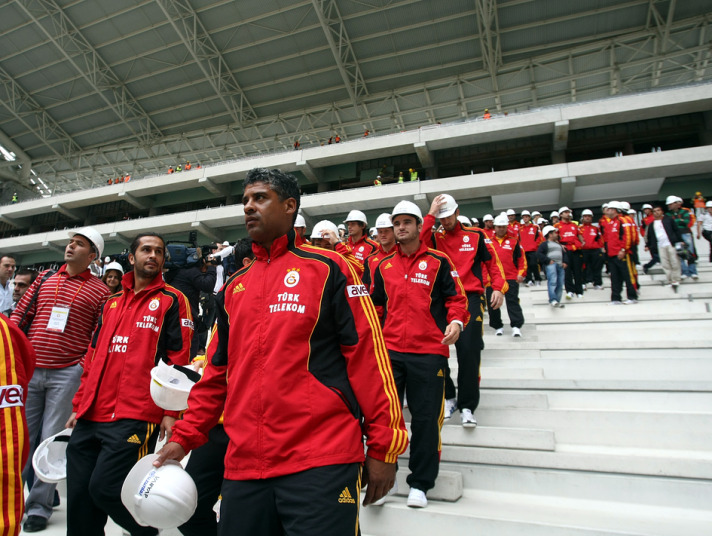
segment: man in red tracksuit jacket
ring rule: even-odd
[[[616,201],[611,201],[606,209],[606,215],[609,220],[604,229],[603,237],[606,248],[608,269],[611,277],[611,304],[616,305],[637,303],[637,292],[633,282],[634,281],[632,261],[628,252],[631,246],[630,240],[620,216],[623,210],[620,204]],[[627,300],[622,303],[621,296],[622,288],[624,281],[626,285]]]
[[[365,506],[381,498],[394,486],[396,457],[406,449],[408,440],[390,364],[376,312],[364,285],[346,260],[334,251],[296,244],[292,226],[299,207],[300,195],[297,179],[278,170],[254,169],[245,178],[243,200],[246,227],[253,241],[255,260],[235,273],[218,293],[217,346],[203,379],[193,387],[183,419],[175,425],[171,439],[159,453],[158,466],[167,459],[181,459],[189,451],[203,444],[222,414],[224,428],[230,440],[227,450],[220,513],[221,533],[242,536],[283,534],[283,527],[289,527],[289,535],[359,534],[358,505],[364,459],[367,487]],[[368,452],[364,456],[364,435]]]
[[[460,412],[463,426],[476,426],[475,411],[478,406],[480,397],[479,384],[481,352],[484,347],[482,335],[482,325],[485,307],[485,282],[489,278],[493,290],[490,307],[496,309],[502,305],[508,287],[502,267],[488,239],[482,229],[466,228],[458,221],[459,208],[454,198],[447,194],[441,194],[434,198],[429,211],[425,218],[420,238],[424,242],[438,250],[447,254],[455,266],[466,292],[471,320],[455,344],[457,353],[458,369],[458,382],[457,393],[448,368],[446,378],[446,403],[445,418],[448,419],[457,408]],[[431,232],[437,217],[443,228],[435,233]],[[486,215],[484,221],[489,221]]]
[[[559,210],[560,221],[553,225],[559,231],[560,243],[567,249],[569,260],[565,273],[565,289],[567,299],[571,299],[575,295],[579,298],[583,296],[583,285],[582,268],[583,264],[582,245],[582,238],[580,235],[578,225],[572,221],[572,211],[567,207],[561,207]]]
[[[449,353],[448,345],[455,343],[469,320],[466,294],[455,269],[447,255],[429,247],[419,239],[423,224],[420,209],[412,202],[401,200],[392,211],[392,220],[398,243],[394,252],[382,259],[374,273],[372,300],[375,305],[382,307],[383,334],[391,361],[400,400],[406,395],[412,417],[411,430],[412,434],[407,482],[411,488],[407,503],[409,507],[421,508],[427,506],[426,492],[434,486],[438,471],[441,445],[440,432],[444,407],[444,381]]]
[[[528,210],[524,210],[521,214],[523,222],[519,230],[519,236],[520,244],[525,254],[527,266],[527,274],[526,276],[527,286],[533,286],[535,281],[541,283],[540,269],[536,253],[538,247],[544,240],[539,226],[531,222],[531,215]]]
[[[584,267],[583,278],[585,284],[592,284],[594,288],[598,290],[602,289],[602,274],[604,250],[603,247],[603,237],[600,229],[592,223],[593,217],[592,210],[586,209],[582,213],[582,223],[579,227],[579,232],[584,241],[582,251]]]
[[[153,401],[150,394],[151,371],[161,359],[179,365],[188,364],[193,327],[190,307],[187,299],[181,292],[165,283],[162,276],[166,248],[163,238],[153,232],[137,235],[131,245],[129,259],[135,269],[122,277],[122,291],[109,297],[104,305],[88,351],[85,357],[81,384],[72,402],[73,412],[66,426],[74,428],[67,449],[67,482],[68,488],[67,533],[76,536],[102,534],[108,516],[133,535],[158,535],[157,529],[140,526],[121,502],[120,494],[124,479],[137,461],[154,450],[157,440],[169,435],[179,413],[162,410]]]
[[[521,328],[524,323],[524,317],[519,300],[519,284],[524,281],[527,270],[527,263],[525,255],[518,238],[512,237],[509,233],[508,224],[504,215],[500,215],[494,220],[495,228],[495,235],[492,240],[492,244],[502,265],[508,286],[505,297],[513,337],[521,337]],[[503,335],[503,327],[501,309],[490,310],[490,317],[489,326],[496,330],[496,335]]]

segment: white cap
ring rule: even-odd
[[[628,209],[627,212],[629,214],[636,214],[636,211],[633,209]]]
[[[78,229],[69,231],[69,237],[72,238],[76,235],[80,235],[88,239],[94,245],[98,252],[97,258],[101,258],[104,248],[104,240],[101,234],[92,227],[85,227]]]
[[[369,230],[369,235],[371,236],[375,236],[377,233],[377,228],[375,227],[371,227]]]
[[[570,208],[566,206],[562,206],[559,210],[558,212],[560,216],[563,212],[569,211],[570,213],[571,209]]]
[[[550,215],[550,219],[553,219],[553,217],[559,217],[559,212],[556,211],[552,211]]]
[[[647,209],[651,209],[653,208],[651,204],[645,203],[647,204],[643,204],[641,208],[642,210]]]
[[[524,210],[519,214],[522,216],[527,215],[531,216],[531,215],[530,211],[526,210]]]
[[[151,370],[150,394],[155,404],[161,408],[168,411],[182,411],[188,408],[188,398],[191,390],[196,381],[200,378],[200,374],[191,369],[176,365],[169,365],[162,360],[160,360],[157,366]]]
[[[306,228],[306,222],[304,218],[300,213],[296,217],[293,227],[302,227]]]
[[[467,217],[463,215],[459,215],[457,218],[458,221],[464,225],[470,227],[472,224],[468,217]]]
[[[111,270],[115,270],[119,271],[123,276],[124,273],[123,266],[119,263],[115,261],[111,262],[104,267],[104,273],[105,273]]]
[[[337,227],[338,230],[345,230],[346,228],[344,224],[339,224]]]
[[[486,214],[483,218],[483,222],[488,221],[493,221],[494,219],[492,215],[490,214]]]
[[[125,478],[121,491],[121,501],[139,525],[165,529],[176,528],[189,520],[196,510],[198,495],[194,481],[178,462],[171,460],[166,460],[161,467],[155,468],[152,463],[158,458],[158,454],[149,454],[138,461]]]
[[[677,200],[678,200],[677,196],[676,196],[671,195],[666,198],[665,204],[668,205],[678,202]]]
[[[582,217],[587,215],[592,216],[593,216],[593,212],[589,209],[584,209],[582,212]]]
[[[334,232],[338,238],[338,229],[336,225],[332,222],[328,220],[321,220],[313,227],[311,235],[311,239],[322,238],[322,232],[328,230]]]
[[[531,214],[532,217],[536,215],[541,215],[541,213],[540,212],[535,210]]]
[[[509,221],[506,213],[501,213],[495,218],[494,219],[494,225],[497,226],[507,226],[509,225]]]
[[[67,478],[67,466],[66,452],[69,439],[73,430],[71,427],[63,430],[56,434],[49,437],[40,443],[36,449],[32,459],[32,464],[36,475],[41,481],[55,484]]]
[[[351,210],[344,221],[346,222],[355,221],[361,222],[365,224],[368,224],[367,218],[363,212],[358,210]]]
[[[622,209],[621,204],[617,201],[610,201],[607,208],[612,209],[620,210]]]
[[[539,225],[545,224],[543,225],[545,225],[549,223],[549,220],[546,219],[542,217],[537,223]]]
[[[508,209],[506,212],[506,214],[507,216],[512,215],[516,215],[516,212],[512,209]]]
[[[627,211],[628,210],[631,208],[630,203],[625,201],[621,201],[620,204],[622,209]]]
[[[471,217],[471,220],[473,224],[478,223],[479,223],[479,220],[478,219],[473,217],[472,219]]]
[[[603,203],[602,206],[603,209],[605,209],[609,207],[609,203]]]
[[[712,201],[707,201],[705,206],[708,208],[712,208]]]
[[[548,225],[542,229],[542,233],[544,236],[545,237],[552,231],[556,231],[556,229],[554,226]]]
[[[387,213],[382,213],[377,217],[375,225],[375,229],[386,228],[392,228],[393,226],[391,219],[391,215]]]
[[[458,207],[458,204],[452,196],[448,194],[442,194],[445,201],[445,204],[441,206],[437,215],[437,218],[443,218],[448,217],[455,213]]]
[[[422,222],[422,213],[419,207],[415,204],[409,201],[403,200],[396,204],[392,212],[392,220],[395,216],[404,214],[416,216],[418,221]]]
[[[674,196],[677,202],[683,203],[683,199],[682,198],[678,196]]]
[[[230,246],[229,240],[228,242],[227,240],[223,242],[222,245],[228,247],[226,246]]]

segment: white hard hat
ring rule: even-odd
[[[365,224],[369,223],[365,215],[362,211],[356,210],[351,210],[344,221],[346,222],[355,221],[361,222]]]
[[[68,442],[73,430],[72,428],[67,428],[41,442],[36,449],[32,459],[32,465],[36,475],[41,481],[55,484],[67,478],[67,464],[66,453]]]
[[[149,526],[160,529],[176,528],[189,520],[196,510],[198,495],[194,481],[178,462],[171,460],[165,461],[161,467],[155,468],[152,463],[158,458],[158,454],[149,454],[138,461],[125,478],[121,491],[121,501],[137,523],[142,526]]]
[[[603,203],[602,206],[603,209],[605,209],[609,207],[609,203]]]
[[[539,225],[545,224],[543,225],[545,225],[549,223],[549,220],[546,219],[542,217],[542,219],[541,217],[537,223]]]
[[[708,208],[712,208],[712,201],[707,201],[705,206]]]
[[[553,211],[552,213],[551,211],[550,218],[559,217],[559,212],[555,211]]]
[[[671,195],[666,198],[665,204],[668,205],[678,202],[677,199],[678,199],[677,196],[676,196]]]
[[[191,389],[195,383],[200,378],[200,374],[189,368],[176,365],[169,365],[162,360],[160,360],[157,366],[151,370],[151,376],[150,393],[152,398],[156,405],[165,410],[170,411],[181,411],[188,408],[188,397]]]
[[[419,207],[414,203],[409,201],[403,200],[396,204],[393,210],[391,215],[393,220],[395,216],[404,214],[416,216],[417,220],[422,222],[422,213]]]
[[[592,216],[593,216],[593,212],[589,209],[584,209],[582,212],[582,217],[587,215]]]
[[[95,247],[98,252],[97,258],[100,258],[103,252],[104,248],[104,240],[100,233],[91,227],[85,227],[83,228],[69,231],[69,237],[72,238],[76,235],[80,235],[88,239]]]
[[[377,234],[377,228],[375,227],[371,227],[369,230],[369,235],[373,236]]]
[[[651,204],[645,203],[647,204],[643,204],[641,208],[642,210],[647,209],[651,209],[653,208]]]
[[[339,224],[337,227],[338,230],[345,230],[346,228],[344,224]]]
[[[296,217],[293,227],[306,227],[306,222],[304,218],[300,213]]]
[[[636,214],[636,211],[633,209],[628,209],[627,212],[629,214]]]
[[[674,196],[677,202],[683,203],[683,199],[682,198],[678,196]]]
[[[228,242],[227,240],[223,242],[222,245],[225,246],[230,246],[229,240]]]
[[[104,258],[104,262],[107,263],[111,262],[111,258],[108,256]]]
[[[507,216],[512,215],[516,215],[516,212],[512,209],[508,209],[506,212],[506,214]]]
[[[531,214],[531,216],[540,215],[542,214],[540,212],[535,210]]]
[[[448,194],[442,194],[445,201],[445,204],[441,206],[437,215],[437,218],[443,218],[448,217],[455,213],[458,207],[458,204],[452,196]]]
[[[617,201],[610,201],[607,208],[611,209],[620,210],[621,210],[621,204]]]
[[[530,215],[531,217],[531,215],[530,211],[526,210],[524,210],[519,214],[522,216],[526,215]]]
[[[479,223],[479,220],[478,219],[473,217],[471,220],[473,224],[478,223]]]
[[[509,221],[507,217],[506,213],[501,213],[496,217],[494,219],[494,225],[497,226],[507,226],[509,225]]]
[[[554,226],[548,225],[542,229],[542,233],[544,236],[545,238],[551,231],[555,231],[557,230]]]
[[[123,266],[119,263],[115,261],[111,262],[104,267],[105,269],[105,273],[109,271],[110,270],[116,270],[120,272],[122,274],[124,274]]]
[[[464,225],[470,227],[472,224],[469,218],[463,215],[459,215],[457,218],[458,221]]]
[[[562,206],[559,210],[558,212],[560,216],[563,212],[569,211],[570,213],[571,209],[570,208],[566,206]]]
[[[486,221],[493,221],[494,219],[492,215],[490,214],[486,214],[483,218],[483,222]]]
[[[338,229],[336,225],[332,222],[328,220],[321,220],[313,227],[311,235],[311,239],[320,239],[323,237],[322,234],[323,231],[329,230],[335,233],[338,238]]]
[[[391,215],[387,213],[382,213],[377,217],[375,225],[375,229],[388,228],[392,228],[393,226],[391,219]]]
[[[631,208],[630,203],[626,201],[619,202],[619,205],[620,203],[622,209],[627,211],[628,210]]]

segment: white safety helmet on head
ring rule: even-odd
[[[455,213],[458,208],[458,204],[452,196],[448,194],[442,194],[446,204],[440,206],[437,218],[443,218],[448,217]]]
[[[393,220],[397,215],[407,214],[415,216],[419,222],[423,222],[422,213],[419,207],[414,203],[409,201],[403,200],[396,204],[393,210],[391,215]]]
[[[490,214],[486,214],[483,218],[483,222],[489,221],[493,221],[494,219],[492,215]]]
[[[549,225],[547,225],[542,229],[542,233],[545,238],[547,237],[550,232],[558,230],[553,226]]]
[[[604,209],[604,210],[609,207],[609,203],[603,203],[602,205],[602,209]]]
[[[618,210],[622,210],[621,205],[618,201],[610,201],[607,208],[612,209]]]
[[[509,220],[506,213],[501,213],[496,217],[494,219],[494,225],[497,226],[508,226],[509,224]]]
[[[361,222],[367,225],[368,221],[365,215],[362,211],[356,210],[351,210],[344,221],[349,222],[354,221]]]
[[[649,204],[647,203],[642,205],[641,210],[649,209],[653,210],[651,209],[653,208],[651,204]]]
[[[190,368],[184,367],[177,365],[169,365],[161,359],[157,366],[151,370],[151,375],[150,394],[155,404],[161,408],[168,411],[182,411],[188,408],[188,397],[193,386],[200,378],[200,374]]]
[[[80,235],[88,239],[93,245],[97,251],[97,258],[101,258],[104,248],[104,240],[101,234],[92,227],[85,227],[78,229],[69,231],[69,237],[72,238],[76,235]]]
[[[671,195],[667,197],[665,203],[666,205],[670,205],[674,203],[678,202],[678,197],[673,195]]]
[[[311,239],[319,239],[323,238],[322,233],[327,230],[334,232],[338,238],[338,229],[336,225],[332,222],[328,220],[321,220],[314,225],[311,235]]]
[[[393,226],[391,219],[391,215],[387,213],[382,213],[377,217],[375,225],[376,229],[387,228],[392,228]]]
[[[536,211],[532,211],[531,216],[533,217],[537,215],[540,215],[541,217],[541,213],[539,211],[535,210]]]
[[[557,211],[552,211],[550,215],[550,219],[553,219],[555,217],[559,217],[559,212]]]
[[[523,210],[520,214],[521,216],[525,216],[526,215],[531,216],[531,215],[530,211],[527,210]]]
[[[508,209],[506,212],[506,214],[507,216],[512,215],[516,215],[516,211],[515,213],[514,209]]]
[[[67,478],[67,465],[66,452],[69,439],[72,433],[73,429],[67,428],[41,442],[36,449],[32,459],[32,465],[36,475],[41,481],[55,484]]]
[[[631,209],[630,203],[626,201],[619,202],[619,205],[620,203],[622,209],[626,211]]]
[[[104,268],[104,273],[109,272],[107,271],[114,270],[119,271],[122,275],[124,274],[124,270],[122,265],[119,263],[115,261],[108,263]]]
[[[121,491],[121,501],[137,523],[142,526],[149,526],[160,529],[176,528],[189,520],[196,510],[198,495],[194,481],[178,462],[171,460],[166,460],[161,467],[155,468],[152,463],[158,458],[158,454],[149,454],[138,461],[131,470],[125,479]]]
[[[587,215],[589,216],[593,216],[593,212],[589,209],[584,209],[582,212],[582,217]]]
[[[633,209],[629,209],[628,208],[627,213],[631,215],[635,215],[636,213],[637,212]]]
[[[707,201],[705,207],[708,208],[712,208],[712,201]]]
[[[479,223],[479,220],[477,218],[473,217],[472,219],[471,217],[471,221],[474,225],[475,224]]]
[[[301,214],[297,214],[293,227],[302,227],[306,228],[306,223],[305,219]]]
[[[466,226],[471,226],[472,224],[468,217],[467,217],[463,215],[459,215],[457,218],[457,220],[461,223]]]
[[[563,213],[569,211],[567,212],[571,212],[571,210],[570,208],[566,206],[563,206],[558,210],[559,216]]]

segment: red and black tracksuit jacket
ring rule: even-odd
[[[154,403],[150,394],[151,370],[162,359],[173,364],[184,365],[189,363],[189,354],[194,327],[188,300],[180,291],[166,284],[160,274],[145,288],[138,293],[134,292],[134,272],[129,272],[122,277],[122,290],[108,298],[103,307],[84,362],[84,370],[79,388],[73,399],[73,411],[81,418],[96,422],[111,422],[121,419],[132,419],[159,424],[165,415],[177,417],[178,413],[163,410]]]
[[[455,320],[462,322],[464,328],[469,321],[468,303],[464,288],[456,270],[448,256],[441,252],[427,247],[422,241],[418,250],[410,256],[404,255],[399,245],[379,263],[374,273],[372,298],[375,305],[383,307],[382,315],[383,331],[387,348],[393,351],[410,354],[434,354],[449,357],[449,347],[441,343],[444,331],[448,324]]]
[[[336,252],[313,247],[295,245],[292,231],[274,241],[269,251],[254,243],[255,261],[233,274],[216,297],[218,344],[205,377],[192,388],[185,417],[174,425],[172,439],[189,451],[203,444],[224,410],[223,423],[230,442],[225,459],[225,479],[247,480],[277,477],[327,465],[364,462],[364,434],[370,457],[392,463],[406,448],[408,440],[389,359],[375,309],[366,288],[349,263]]]
[[[565,246],[568,251],[577,251],[582,249],[581,242],[579,238],[579,228],[577,224],[573,222],[564,222],[562,221],[557,223],[553,226],[558,229],[560,238],[559,243],[564,246]]]
[[[601,249],[603,246],[603,236],[599,228],[592,224],[581,224],[579,227],[579,232],[584,240],[583,250],[588,250]]]
[[[519,232],[519,236],[520,244],[525,253],[529,253],[536,252],[539,245],[544,239],[538,226],[532,223],[521,225]]]
[[[507,280],[517,280],[518,276],[526,277],[527,267],[526,257],[518,239],[507,235],[501,239],[496,236],[492,239],[492,243],[497,253],[499,259],[503,267],[505,276]]]
[[[365,265],[365,260],[377,251],[379,247],[378,243],[364,235],[357,242],[353,243],[351,236],[348,237],[347,243],[351,248],[356,259]]]

